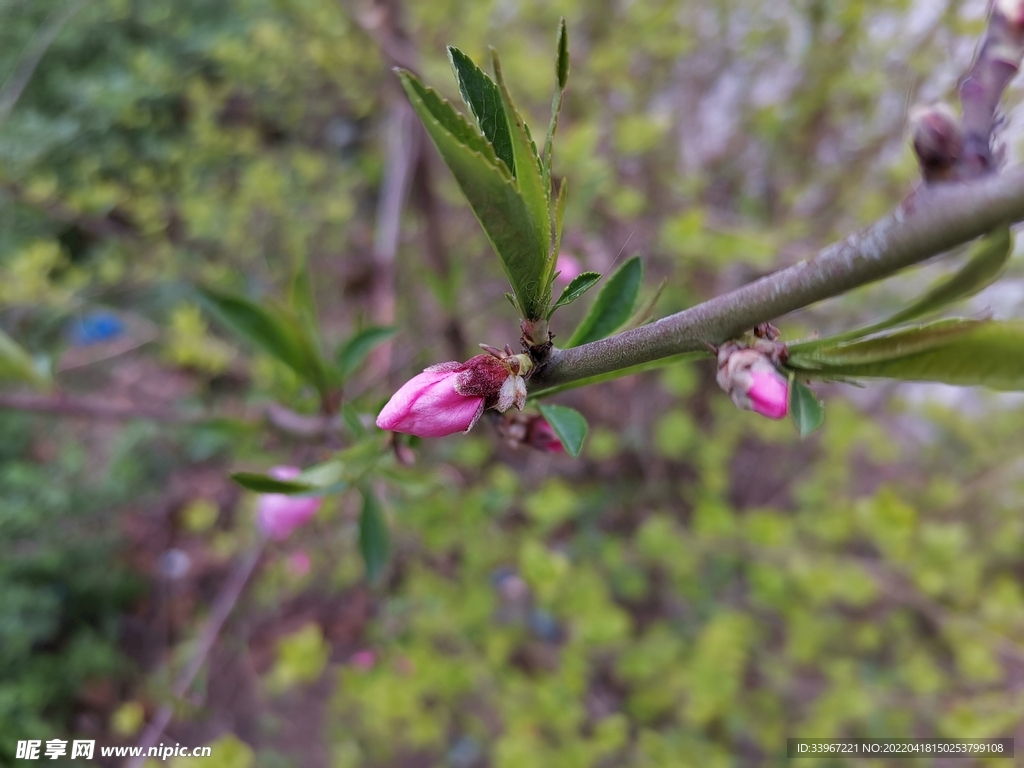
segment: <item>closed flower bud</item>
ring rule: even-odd
[[[257,524],[261,531],[271,539],[280,540],[286,539],[294,530],[303,525],[315,516],[322,503],[322,498],[296,497],[283,494],[270,493],[260,495],[257,503],[256,516]],[[272,469],[268,475],[279,480],[293,480],[301,474],[299,467],[279,466]]]
[[[463,363],[450,362],[432,366],[402,386],[380,412],[376,424],[382,429],[425,437],[439,437],[469,430],[476,424],[486,407],[503,412],[514,406],[521,410],[525,404],[527,392],[523,376],[533,366],[528,356],[515,354],[500,358],[493,354],[481,354]]]
[[[740,409],[751,410],[770,419],[783,419],[788,412],[789,387],[787,379],[781,375],[775,366],[762,351],[751,349],[734,342],[721,345],[718,354],[718,383]]]
[[[541,416],[536,416],[530,422],[525,442],[535,449],[550,453],[564,453],[564,446],[547,420]]]
[[[953,167],[962,155],[964,139],[957,119],[948,106],[940,105],[916,108],[909,117],[912,143],[926,181],[940,181],[948,178]]]

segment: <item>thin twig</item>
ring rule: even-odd
[[[234,608],[257,565],[265,547],[266,539],[261,536],[257,544],[247,556],[237,564],[216,600],[200,635],[196,649],[189,661],[177,677],[171,692],[174,700],[183,698],[204,664],[224,624]],[[141,768],[146,761],[149,750],[156,745],[173,717],[174,711],[173,702],[161,707],[139,740],[140,755],[128,762],[127,768]]]
[[[184,410],[172,407],[112,402],[108,399],[75,396],[60,392],[54,394],[12,393],[0,393],[0,410],[15,410],[103,420],[121,421],[138,419],[173,424],[198,424],[221,418],[225,414],[212,414],[194,410]],[[270,403],[258,408],[256,413],[241,419],[257,423],[264,423],[279,431],[293,436],[311,439],[336,434],[343,428],[340,416],[307,415],[298,413],[278,403]]]

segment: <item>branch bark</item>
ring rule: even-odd
[[[987,233],[997,225],[1024,220],[1024,168],[1018,168],[972,181],[924,186],[888,216],[819,252],[816,256],[767,276],[755,282],[645,326],[572,349],[554,349],[548,364],[530,380],[531,389],[538,390],[603,374],[677,354],[702,350],[739,336],[759,324],[883,278]]]

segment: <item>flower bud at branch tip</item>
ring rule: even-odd
[[[749,348],[737,342],[729,342],[719,347],[717,382],[730,397],[738,408],[753,411],[770,419],[782,419],[788,414],[789,383],[763,351]]]
[[[487,354],[478,355],[463,363],[449,362],[427,368],[400,388],[380,412],[376,424],[382,429],[425,437],[439,437],[469,430],[475,425],[486,408],[493,408],[502,413],[514,406],[520,411],[525,406],[527,395],[525,380],[535,365],[528,354],[502,354],[494,347],[485,347]]]
[[[1024,0],[996,0],[995,9],[1005,17],[1009,23],[1017,27],[1024,27]]]

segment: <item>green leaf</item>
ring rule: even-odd
[[[790,380],[789,409],[791,417],[801,437],[805,437],[819,428],[824,420],[824,409],[823,405],[808,387],[791,375]]]
[[[964,386],[986,386],[997,390],[1024,391],[1024,322],[960,321],[963,332],[932,338],[930,344],[904,347],[906,355],[868,356],[860,363],[849,357],[841,362],[820,360],[815,369],[804,371],[799,375],[820,378],[885,378],[909,381],[927,381]]]
[[[32,356],[6,333],[0,330],[0,379],[27,383],[39,388],[48,388],[52,382],[49,375],[37,365]]]
[[[563,178],[559,187],[555,203],[554,218],[554,242],[552,252],[552,257],[549,262],[545,277],[546,284],[550,287],[553,283],[554,273],[557,268],[557,260],[560,250],[567,199],[567,192],[568,182],[567,178]]]
[[[566,23],[564,17],[560,20],[557,45],[557,54],[555,70],[556,78],[556,86],[552,97],[551,114],[543,155],[543,174],[546,182],[550,182],[550,173],[552,165],[553,139],[557,129],[559,117],[562,106],[569,73],[569,64],[568,41]]]
[[[277,479],[264,474],[244,472],[231,473],[231,478],[237,483],[248,490],[258,493],[275,493],[289,495],[296,495],[308,493],[314,489],[308,484],[295,480],[289,481]]]
[[[380,503],[372,489],[365,486],[362,490],[363,504],[359,522],[359,549],[364,561],[367,579],[372,585],[379,581],[387,564],[390,551],[389,533]]]
[[[834,370],[838,367],[850,365],[862,365],[907,357],[947,343],[951,340],[972,332],[987,321],[949,319],[928,324],[908,327],[879,334],[869,338],[843,342],[829,346],[815,346],[808,349],[798,346],[791,348],[787,364],[790,368],[809,371],[826,369]]]
[[[344,476],[345,464],[338,460],[331,460],[308,468],[295,478],[290,480],[281,480],[265,474],[242,472],[231,474],[232,479],[246,489],[259,493],[275,493],[287,495],[312,496],[321,496],[339,493],[347,488],[348,484]]]
[[[397,329],[393,327],[370,327],[350,337],[339,349],[337,355],[337,363],[343,379],[346,379],[360,367],[375,348],[393,336]]]
[[[588,425],[584,417],[576,410],[565,406],[550,404],[540,404],[539,408],[541,413],[551,426],[568,454],[574,458],[579,456],[588,430]]]
[[[833,344],[837,342],[861,338],[878,332],[937,312],[957,301],[974,295],[992,283],[1002,271],[1012,251],[1013,243],[1008,226],[995,230],[975,244],[967,261],[959,270],[943,278],[902,310],[883,320],[869,326],[828,337],[811,340],[793,346],[807,348]]]
[[[541,308],[540,312],[525,319],[536,320],[543,316],[550,299],[550,285],[543,280],[551,273],[551,264],[553,260],[550,187],[550,183],[542,169],[537,150],[526,124],[516,109],[504,80],[497,52],[492,49],[492,58],[496,81],[500,91],[505,112],[510,130],[515,161],[517,188],[529,211],[544,259],[543,263],[536,276],[538,283],[530,288],[532,294],[529,299]]]
[[[560,20],[558,39],[558,52],[556,66],[557,81],[559,89],[565,90],[569,74],[569,64],[568,39],[565,19],[563,16]]]
[[[449,45],[448,50],[450,63],[457,79],[462,97],[471,110],[483,134],[491,144],[498,159],[505,163],[513,178],[517,175],[508,122],[502,103],[501,93],[493,80],[488,76],[464,53],[459,49]]]
[[[596,272],[583,272],[573,279],[565,288],[557,301],[548,312],[548,319],[559,308],[570,304],[581,296],[598,282],[601,278],[601,274]]]
[[[398,74],[414,108],[456,180],[499,257],[514,292],[518,308],[524,318],[537,319],[546,311],[551,289],[545,294],[543,279],[547,271],[550,242],[550,225],[546,215],[538,220],[534,211],[521,194],[517,183],[529,176],[517,162],[518,180],[513,180],[507,168],[499,162],[490,143],[446,102],[409,72],[399,70]]]
[[[300,320],[269,304],[259,304],[244,297],[208,288],[199,288],[200,292],[212,314],[229,330],[287,365],[301,378],[314,386],[323,395],[331,388],[333,377],[321,355],[316,341]]]
[[[639,256],[635,256],[626,262],[607,279],[590,310],[565,347],[570,348],[601,339],[611,335],[629,320],[634,311],[641,287],[643,275],[643,265]]]

